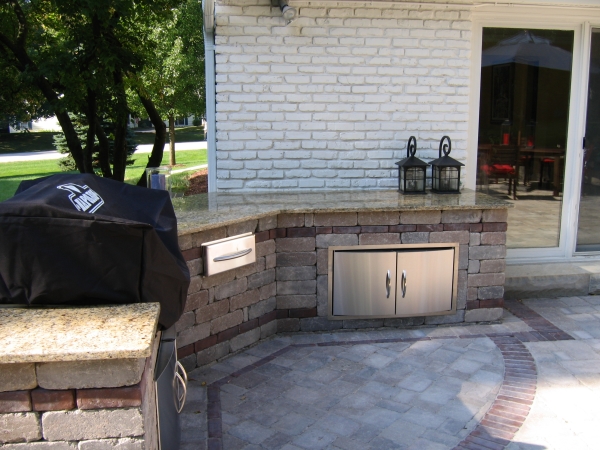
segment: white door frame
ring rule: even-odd
[[[527,29],[550,29],[574,31],[573,64],[569,110],[568,136],[565,163],[565,179],[570,183],[564,183],[559,246],[554,248],[512,249],[507,250],[507,259],[510,263],[543,262],[573,260],[576,238],[582,163],[583,156],[582,143],[585,127],[591,29],[590,20],[600,24],[600,8],[583,11],[558,8],[507,6],[486,6],[473,11],[472,16],[473,22],[471,48],[471,82],[468,145],[469,161],[476,162],[479,121],[480,80],[482,41],[482,28],[489,27]],[[472,189],[476,189],[476,163],[468,164],[467,186]],[[600,259],[600,253],[591,253],[586,255],[578,254],[576,259],[587,258]]]

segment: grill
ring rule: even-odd
[[[189,284],[189,271],[178,245],[176,218],[168,192],[137,187],[88,174],[68,175],[64,174],[23,182],[14,197],[0,204],[0,304],[32,306],[39,305],[68,305],[72,306],[148,302],[160,302],[159,327],[163,330],[155,368],[160,436],[165,443],[162,448],[171,450],[179,448],[179,432],[178,413],[185,403],[186,381],[185,369],[177,362],[175,323],[183,313]]]

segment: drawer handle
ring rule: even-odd
[[[390,270],[388,270],[386,276],[386,293],[387,293],[386,297],[389,298],[390,294],[391,286],[391,274]]]
[[[178,413],[181,413],[186,401],[187,393],[187,385],[188,381],[187,374],[184,368],[178,360],[176,364],[175,381],[177,384],[177,399],[176,408]]]
[[[214,258],[213,261],[216,262],[224,261],[233,259],[241,257],[251,253],[252,249],[251,248],[247,248],[238,252],[236,252],[220,256]]]
[[[407,275],[406,270],[403,270],[402,273],[401,284],[402,294],[402,298],[404,298],[406,293],[407,281]]]
[[[177,371],[175,374],[175,381],[177,384],[177,398],[176,407],[177,413],[181,413],[185,403],[187,392],[187,387],[181,375]]]

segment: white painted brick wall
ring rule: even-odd
[[[418,156],[425,160],[437,159],[439,140],[445,134],[451,136],[453,147],[452,156],[466,163],[466,148],[470,76],[470,10],[459,7],[400,4],[343,4],[293,3],[299,13],[296,20],[286,25],[278,7],[271,6],[270,0],[222,0],[216,4],[217,186],[218,190],[247,190],[281,188],[397,188],[397,169],[394,163],[405,156],[407,139],[414,134],[418,141]]]

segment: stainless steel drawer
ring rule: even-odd
[[[255,237],[251,232],[201,244],[204,264],[204,275],[209,276],[249,264],[256,262]]]

